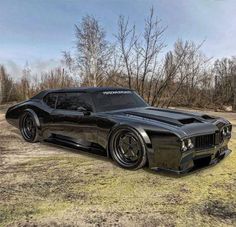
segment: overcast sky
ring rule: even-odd
[[[46,70],[58,64],[62,50],[71,50],[74,46],[74,24],[79,22],[82,17],[88,14],[94,16],[106,30],[108,39],[114,39],[113,35],[116,31],[117,20],[120,15],[128,16],[131,22],[136,24],[139,30],[143,27],[144,19],[149,12],[150,7],[154,6],[155,11],[157,15],[162,21],[163,26],[168,26],[164,36],[167,46],[166,51],[172,48],[175,41],[179,38],[186,40],[192,40],[199,43],[206,38],[206,41],[202,49],[207,56],[218,58],[236,56],[236,0],[0,0],[0,64],[5,64],[10,73],[17,73],[24,64],[28,61],[32,68],[36,72],[40,69]]]

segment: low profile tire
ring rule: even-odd
[[[25,141],[32,143],[38,142],[38,130],[35,119],[32,113],[31,113],[27,111],[21,116],[20,121],[20,130],[21,134]]]
[[[120,166],[127,169],[133,169],[133,170],[141,168],[145,165],[147,161],[146,148],[145,144],[141,136],[134,129],[130,128],[123,127],[115,130],[112,134],[110,139],[109,148],[110,153],[113,159]]]

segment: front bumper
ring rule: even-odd
[[[229,138],[221,144],[208,149],[194,150],[195,149],[180,154],[178,163],[175,162],[175,165],[166,166],[162,166],[160,165],[155,167],[153,166],[150,168],[154,169],[158,169],[170,171],[179,174],[188,172],[194,168],[199,166],[203,166],[212,165],[217,163],[227,156],[232,152],[228,147]]]
[[[191,159],[193,160],[191,160],[186,163],[185,164],[185,168],[183,168],[179,170],[171,170],[179,174],[188,172],[194,168],[197,167],[207,166],[216,164],[226,157],[227,156],[232,152],[230,149],[226,148],[226,149],[218,151],[217,152],[212,154],[213,153],[208,153],[203,156],[200,156],[196,155],[196,156]]]

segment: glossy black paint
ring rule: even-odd
[[[14,126],[19,128],[19,122],[22,115],[25,111],[31,112],[35,119],[38,129],[40,140],[54,140],[61,141],[81,147],[98,149],[102,152],[106,151],[109,158],[109,152],[108,148],[110,136],[115,128],[122,126],[130,127],[138,132],[143,139],[146,145],[149,167],[154,168],[166,169],[180,173],[187,171],[193,167],[199,160],[204,160],[209,159],[209,164],[216,162],[225,156],[229,153],[228,144],[230,137],[230,133],[222,137],[223,130],[227,126],[232,129],[230,122],[222,118],[211,117],[204,114],[179,111],[177,110],[155,108],[148,105],[144,107],[100,112],[96,112],[92,103],[90,112],[83,109],[71,110],[56,109],[54,106],[50,106],[45,103],[45,98],[48,94],[57,93],[67,93],[74,92],[85,93],[92,98],[95,93],[106,91],[129,91],[128,89],[118,88],[81,88],[77,89],[70,89],[50,90],[44,91],[32,98],[9,108],[6,114],[7,121]],[[182,141],[190,138],[195,146],[200,140],[200,147],[189,149],[183,152],[181,148]],[[214,142],[210,141],[206,135],[214,135]]]

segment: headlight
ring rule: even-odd
[[[194,146],[194,145],[191,139],[189,138],[190,139],[186,139],[182,141],[181,142],[181,151],[184,152],[193,148]]]
[[[224,127],[222,133],[223,136],[225,137],[227,134],[227,127]]]
[[[194,146],[194,144],[193,144],[191,139],[188,139],[187,142],[187,147],[188,149],[192,149]]]
[[[232,135],[231,134],[231,126],[228,126],[224,127],[222,131],[222,136],[224,137]]]
[[[181,151],[185,152],[185,150],[186,152],[188,148],[187,147],[185,144],[185,141],[182,141],[181,144]]]
[[[226,128],[226,133],[227,135],[231,135],[231,128],[232,127],[228,126]]]

